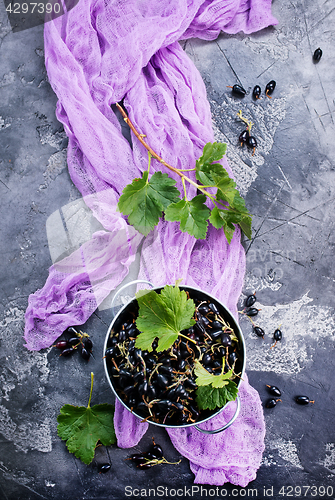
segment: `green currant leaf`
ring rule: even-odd
[[[109,446],[116,443],[116,438],[113,421],[114,413],[114,406],[106,403],[97,405],[90,407],[91,398],[93,386],[93,373],[91,373],[91,388],[89,402],[87,407],[66,404],[60,409],[60,413],[57,418],[58,425],[57,430],[59,437],[64,440],[69,451],[86,464],[91,463],[94,457],[94,452],[98,442],[100,442],[105,446]]]
[[[60,409],[60,413],[57,418],[58,424],[57,428],[59,437],[66,441],[66,445],[69,451],[86,464],[91,463],[94,457],[94,453],[96,446],[99,441],[106,446],[116,443],[116,438],[113,423],[114,406],[106,403],[87,408],[82,406],[75,406],[67,404]]]
[[[217,229],[223,228],[229,244],[234,234],[235,228],[233,224],[239,224],[241,229],[250,240],[252,236],[251,227],[252,219],[250,215],[229,210],[229,208],[225,209],[219,209],[215,206],[212,210],[209,218],[209,222]]]
[[[249,239],[253,238],[252,237],[252,219],[250,215],[245,215],[247,216],[244,216],[239,224],[240,227],[243,232],[247,237]]]
[[[229,380],[227,384],[223,387],[217,388],[206,386],[199,386],[196,390],[196,401],[199,408],[201,410],[207,409],[212,410],[223,407],[228,401],[234,401],[236,398],[238,393],[238,389],[234,381]]]
[[[221,175],[222,171],[226,171],[221,165],[217,163],[212,163],[218,161],[223,158],[224,154],[226,153],[227,145],[224,143],[218,143],[207,143],[204,147],[202,156],[196,161],[196,176],[197,180],[201,182],[205,186],[215,186],[215,182],[212,175]]]
[[[195,324],[193,317],[195,310],[195,305],[193,299],[188,299],[185,291],[181,291],[178,286],[173,286],[167,285],[162,289],[160,294],[154,291],[150,291],[144,294],[142,292],[136,295],[139,307],[139,314],[136,322],[137,328],[142,332],[137,336],[135,344],[137,348],[152,351],[152,342],[158,337],[158,345],[157,350],[160,351],[168,349],[178,337],[179,333],[183,330],[189,328]]]
[[[165,209],[165,219],[169,221],[180,221],[180,229],[182,232],[186,232],[198,239],[205,239],[208,225],[208,218],[210,214],[210,209],[205,205],[206,197],[205,195],[198,195],[189,201],[184,199],[170,205]]]
[[[215,388],[219,388],[223,387],[228,384],[228,380],[233,376],[233,368],[226,373],[222,373],[219,375],[215,375],[207,371],[201,364],[197,359],[194,364],[195,365],[194,372],[197,377],[195,381],[198,386],[204,386],[211,385]],[[223,361],[224,364],[224,358]]]
[[[222,373],[219,375],[215,375],[207,371],[198,360],[196,360],[194,372],[196,376],[196,380],[195,381],[198,386],[196,390],[196,401],[199,409],[207,409],[214,410],[215,408],[224,406],[227,401],[232,401],[236,399],[238,393],[238,389],[236,383],[230,379],[234,376],[233,369],[230,370],[226,373]]]
[[[232,238],[235,231],[235,227],[233,226],[232,219],[229,214],[230,214],[228,209],[219,209],[216,207],[214,207],[209,218],[210,223],[217,229],[223,228],[226,237],[229,244],[231,243]]]
[[[128,184],[124,189],[118,203],[118,208],[121,213],[128,216],[128,222],[132,225],[141,233],[146,236],[158,223],[164,209],[170,204],[179,198],[180,193],[175,186],[176,181],[164,173],[160,172],[154,173],[148,181],[148,171],[145,171],[141,179],[134,179],[131,184]]]
[[[215,185],[218,188],[216,198],[219,200],[225,201],[231,205],[233,205],[235,197],[238,192],[236,189],[236,184],[234,180],[230,178],[226,170],[224,170],[224,174],[219,176],[215,175],[214,177]]]

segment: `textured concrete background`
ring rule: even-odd
[[[228,159],[254,218],[252,241],[245,241],[247,264],[244,293],[256,292],[260,311],[256,321],[268,333],[263,340],[253,335],[251,322],[241,316],[241,324],[247,343],[247,369],[250,380],[264,401],[268,398],[265,384],[276,384],[283,392],[282,401],[272,410],[264,410],[267,428],[265,453],[256,480],[248,486],[257,489],[259,498],[265,498],[264,489],[274,488],[274,498],[299,497],[297,489],[290,496],[288,486],[335,486],[334,375],[334,249],[333,220],[335,193],[334,88],[335,71],[334,36],[335,9],[333,0],[274,0],[273,11],[280,24],[253,35],[220,36],[215,42],[188,41],[184,48],[200,70],[207,87],[217,139],[228,143]],[[96,374],[92,404],[113,401],[99,355],[87,363],[78,356],[68,359],[59,357],[53,348],[32,354],[23,347],[24,314],[29,295],[44,285],[52,261],[48,237],[55,212],[81,197],[68,176],[66,161],[66,135],[55,117],[56,98],[49,85],[44,65],[43,26],[16,33],[11,32],[4,7],[0,2],[0,208],[1,212],[0,229],[0,358],[1,362],[0,409],[0,500],[71,499],[123,499],[125,485],[145,488],[162,486],[183,488],[194,483],[186,458],[177,466],[161,466],[148,471],[137,471],[125,459],[133,450],[100,447],[93,463],[88,467],[70,455],[56,433],[56,416],[64,403],[87,405],[91,370]],[[104,335],[111,318],[111,309],[98,310],[84,327],[91,335],[96,353],[102,352]],[[244,125],[236,116],[240,108],[243,115],[252,120],[259,145],[254,156],[237,142]],[[172,446],[164,430],[150,429],[136,449],[145,451],[153,435],[163,446],[167,460],[174,461],[181,459]],[[250,94],[256,83],[263,88],[272,78],[278,83],[272,98],[254,102]],[[227,86],[240,83],[249,91],[245,99],[234,98]],[[300,407],[292,400],[296,394],[305,394],[316,401],[314,405]],[[281,324],[284,339],[271,350],[273,332]],[[98,474],[96,464],[111,460],[112,468],[106,475]],[[318,65],[312,62],[312,53],[320,45],[324,55]],[[311,488],[304,498],[322,498],[322,491]],[[228,494],[233,494],[233,485],[227,485]],[[282,486],[286,486],[285,495],[278,495]]]

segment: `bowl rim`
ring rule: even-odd
[[[242,381],[245,372],[246,356],[246,352],[244,336],[238,323],[229,310],[221,301],[211,294],[193,286],[183,285],[179,285],[180,290],[192,290],[205,295],[219,304],[224,309],[226,314],[228,315],[234,330],[236,329],[238,333],[238,338],[241,343],[241,350],[243,358],[242,361],[242,370],[238,382],[236,382],[238,389]],[[125,408],[133,415],[144,421],[144,417],[138,414],[134,411],[130,409],[117,393],[112,383],[111,378],[109,375],[105,354],[110,336],[110,334],[116,321],[129,305],[138,300],[134,297],[121,307],[112,320],[108,328],[104,342],[103,353],[103,359],[105,374],[111,388],[115,396]],[[199,421],[190,424],[176,425],[172,425],[154,422],[150,420],[146,420],[150,424],[165,428],[177,429],[197,426],[206,422],[218,415],[222,411],[224,410],[229,403],[234,403],[235,401],[228,401],[225,405],[209,416]],[[161,290],[167,285],[163,285],[159,286],[156,286],[147,291],[154,291]]]

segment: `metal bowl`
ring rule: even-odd
[[[184,290],[190,294],[190,298],[213,302],[217,307],[223,320],[230,325],[238,339],[238,359],[236,363],[236,371],[241,374],[236,383],[238,388],[242,380],[245,368],[245,344],[242,332],[236,321],[227,308],[216,298],[196,288],[188,286],[179,286],[180,290]],[[111,372],[112,363],[105,357],[105,352],[110,346],[110,340],[114,331],[118,331],[123,323],[130,318],[136,318],[138,314],[138,306],[137,299],[133,298],[118,311],[110,325],[107,332],[104,345],[103,359],[106,377],[116,397],[122,404],[126,408],[139,418],[143,420],[143,416],[139,415],[128,407],[126,403],[122,400],[113,384],[113,376]],[[237,397],[236,404],[236,410],[234,415],[230,421],[226,424],[222,428],[210,431],[206,431],[197,426],[219,414],[227,405],[235,402],[229,402],[221,408],[210,411],[204,411],[205,417],[195,423],[179,425],[168,425],[147,420],[153,425],[164,427],[177,428],[191,427],[194,426],[201,432],[212,434],[224,430],[230,426],[237,417],[240,409],[240,401]],[[152,289],[159,294],[163,287],[157,287]]]

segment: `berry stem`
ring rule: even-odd
[[[215,197],[205,190],[204,187],[183,174],[183,170],[174,167],[166,162],[156,153],[152,149],[143,139],[144,135],[139,133],[131,121],[122,107],[117,103],[115,104],[121,113],[125,121],[138,139],[151,155],[151,156],[157,160],[166,167],[181,177],[183,182],[186,181],[195,187],[214,202],[215,201],[220,204],[227,208],[225,204],[219,200],[215,200]],[[190,169],[190,171],[194,171],[196,169]]]
[[[90,408],[91,399],[92,395],[93,388],[94,374],[95,373],[91,372],[91,385],[89,399],[87,408]]]
[[[239,112],[237,114],[240,119],[245,123],[247,124],[247,129],[250,134],[252,126],[253,125],[255,125],[250,121],[249,121],[245,118],[242,116],[242,112],[240,109]]]

